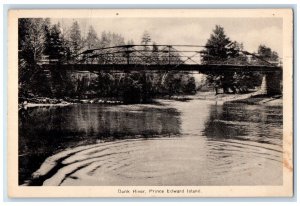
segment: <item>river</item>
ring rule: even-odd
[[[193,99],[188,101],[160,100],[154,104],[116,105],[86,104],[77,104],[61,107],[36,107],[20,111],[19,126],[19,185],[25,185],[128,185],[167,186],[178,185],[282,185],[282,107],[273,107],[232,103],[218,104],[212,101]]]

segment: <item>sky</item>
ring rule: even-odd
[[[256,52],[259,45],[263,44],[275,51],[282,57],[282,41],[283,35],[281,18],[263,18],[258,18],[117,18],[93,18],[71,19],[62,18],[60,19],[51,19],[53,23],[61,22],[62,28],[68,28],[76,20],[79,24],[84,37],[88,31],[89,26],[92,25],[98,34],[100,36],[103,31],[108,31],[120,34],[125,38],[125,42],[132,39],[136,44],[140,43],[144,31],[148,31],[152,40],[159,44],[178,44],[201,45],[205,45],[216,24],[223,27],[227,36],[233,41],[236,41],[244,44],[244,50],[251,52]]]

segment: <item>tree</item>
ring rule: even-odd
[[[148,31],[144,31],[143,36],[142,34],[141,44],[143,45],[147,45],[151,42],[151,38],[149,32]]]
[[[134,41],[132,39],[127,41],[127,45],[134,45]]]
[[[45,20],[41,18],[33,18],[29,19],[19,19],[19,44],[20,58],[23,59],[32,65],[37,63],[41,58],[44,50],[45,32],[45,28],[46,24]]]
[[[123,45],[125,44],[124,37],[122,35],[114,33],[112,33],[110,38],[111,38],[112,47],[113,46],[118,46]]]
[[[41,76],[42,72],[38,64],[42,57],[45,47],[45,41],[46,37],[45,33],[46,29],[49,25],[49,19],[35,18],[22,18],[18,20],[18,43],[19,55],[18,59],[19,69],[19,88],[20,96],[22,95],[26,96],[30,93],[38,93],[45,89],[45,84],[43,84],[45,79]]]
[[[94,26],[90,26],[88,32],[87,36],[84,40],[84,45],[85,49],[95,49],[100,47],[100,42],[97,34],[94,28],[92,27]],[[84,55],[84,57],[82,58],[86,59],[86,63],[92,63],[94,59],[90,58],[88,58],[89,54],[88,55]]]
[[[101,34],[101,35],[100,43],[101,47],[105,48],[103,47],[109,47],[111,44],[110,33],[108,33],[105,31],[104,30]]]
[[[102,97],[110,97],[112,94],[113,87],[114,85],[114,81],[115,79],[112,74],[107,73],[103,72],[100,72],[95,81],[95,89],[96,89],[99,96]]]
[[[111,47],[116,46],[123,45],[125,44],[124,37],[122,35],[114,33],[103,31],[105,32],[102,32],[100,40],[100,46],[104,48],[105,47]]]
[[[99,47],[99,39],[97,34],[94,28],[92,27],[94,26],[90,26],[88,32],[87,36],[85,40],[85,45],[87,48],[88,49],[92,49],[97,47],[98,45]]]
[[[239,51],[242,49],[243,45],[236,42],[233,42],[225,35],[224,28],[218,25],[217,24],[206,44],[205,48],[202,52],[202,59],[203,63],[208,64],[226,64],[226,62],[230,62],[234,64],[238,64],[242,62],[242,61],[246,61],[245,56],[241,55]],[[217,95],[219,90],[217,89],[222,88],[224,93],[228,93],[230,88],[234,92],[236,92],[235,83],[235,78],[236,73],[232,72],[225,71],[223,72],[222,71],[215,73],[210,73],[206,76],[208,81],[215,89]]]
[[[47,78],[46,82],[48,83],[50,91],[48,93],[53,97],[62,96],[66,94],[65,90],[68,79],[66,74],[65,71],[60,70],[59,64],[60,66],[66,59],[65,55],[66,55],[65,51],[64,40],[61,33],[61,28],[59,22],[58,24],[51,25],[53,26],[47,25],[45,28],[45,45],[44,54],[47,55],[52,64],[55,63],[58,65],[53,70],[49,71],[51,75],[49,76],[52,78]]]
[[[75,21],[74,23],[73,21],[72,27],[71,25],[69,45],[72,56],[74,56],[78,54],[80,49],[82,48],[82,40],[81,33],[79,25],[77,21]]]
[[[223,61],[228,58],[229,55],[227,46],[231,43],[230,39],[225,35],[224,28],[218,25],[216,25],[216,26],[207,42],[205,46],[205,50],[202,51],[203,57],[202,59],[204,63],[210,64],[214,63],[218,61]]]
[[[141,43],[143,46],[143,51],[140,52],[141,56],[140,58],[142,61],[142,63],[150,64],[151,62],[151,57],[149,43],[151,42],[151,38],[149,33],[148,31],[144,31],[144,32],[141,38]]]
[[[183,89],[183,93],[190,94],[195,94],[196,92],[196,85],[195,78],[193,76],[187,75],[185,76],[187,77],[182,79],[182,84],[181,82]]]
[[[64,57],[64,51],[63,40],[61,35],[60,24],[55,24],[49,29],[51,30],[46,29],[46,36],[45,49],[44,53],[47,55],[49,55],[49,59],[57,59],[60,63]]]
[[[270,61],[274,61],[274,62],[278,61],[279,57],[278,58],[278,53],[274,51],[270,50],[272,49],[264,45],[259,45],[258,50],[258,55],[261,57],[265,60]]]

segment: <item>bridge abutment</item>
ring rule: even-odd
[[[276,72],[272,72],[266,73],[263,75],[263,79],[262,80],[260,92],[261,94],[270,95],[275,95],[282,94],[282,73],[277,71]]]

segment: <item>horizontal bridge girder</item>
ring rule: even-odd
[[[98,64],[63,64],[59,65],[51,64],[45,64],[41,66],[45,70],[60,69],[64,70],[85,71],[121,71],[125,72],[128,71],[140,71],[144,70],[153,71],[196,71],[201,73],[218,72],[231,72],[236,71],[259,72],[266,73],[273,72],[282,72],[282,67],[275,66],[255,65],[224,65],[214,64],[202,65],[192,64],[168,65],[170,64],[162,65],[154,65],[132,64],[102,64],[104,65]]]

